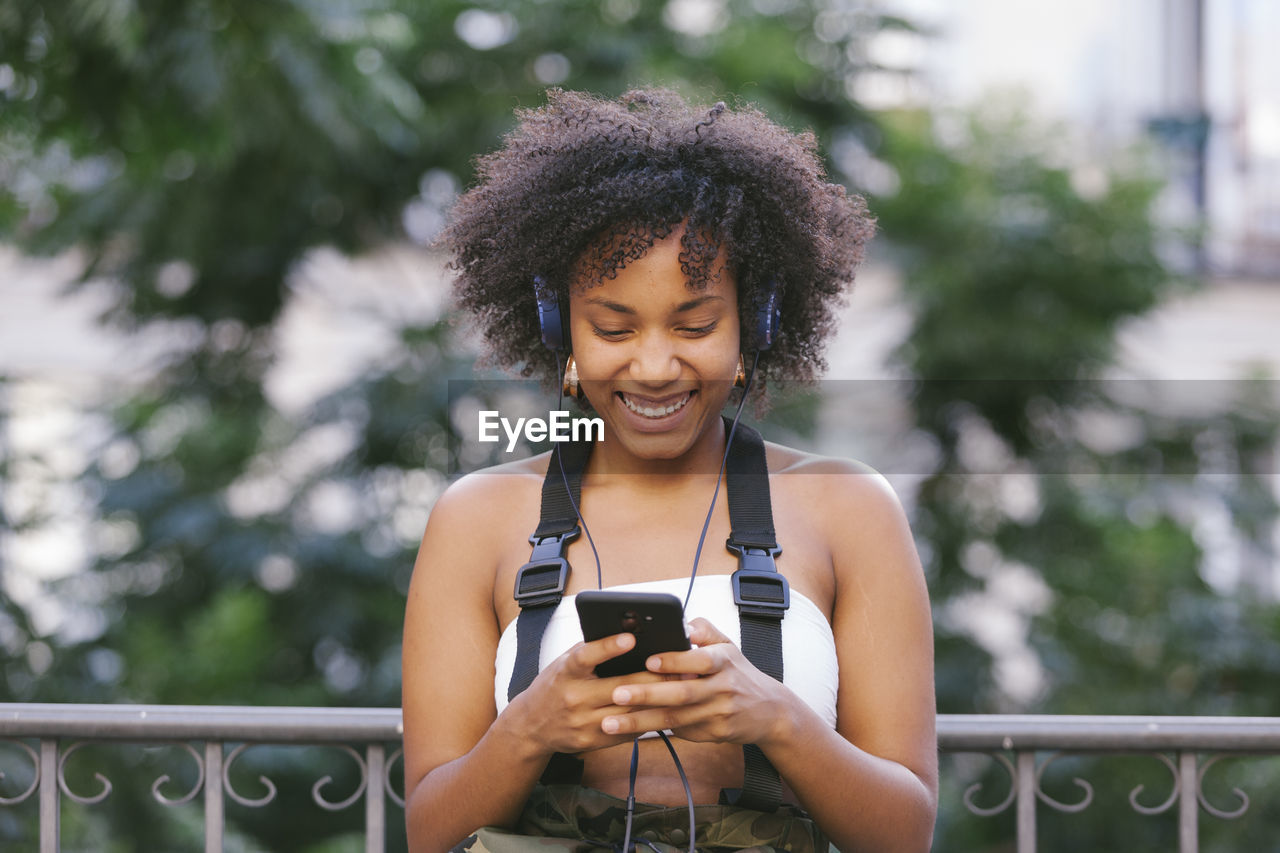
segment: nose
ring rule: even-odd
[[[652,332],[641,336],[631,359],[630,368],[631,378],[637,381],[656,386],[677,380],[681,373],[681,366],[676,343],[669,335],[659,332]]]

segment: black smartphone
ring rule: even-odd
[[[584,637],[588,642],[626,631],[636,635],[636,645],[630,650],[597,666],[594,673],[601,678],[643,671],[647,657],[664,652],[690,650],[690,644],[685,632],[682,604],[676,596],[666,593],[647,593],[612,591],[586,591],[576,594],[576,605]]]

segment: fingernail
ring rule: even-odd
[[[630,646],[633,638],[633,635],[629,633],[624,633],[618,636],[617,647],[625,649]]]
[[[694,628],[691,623],[686,621],[684,624],[684,630],[687,638],[691,638],[693,634]]]
[[[631,694],[626,688],[617,688],[614,693],[614,702],[619,705],[626,704],[631,701]]]
[[[652,657],[646,660],[646,667],[652,671],[657,671],[661,669],[662,662],[660,657]]]
[[[605,733],[612,734],[617,733],[620,727],[617,719],[612,717],[607,717],[602,722],[602,729]]]

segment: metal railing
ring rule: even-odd
[[[170,744],[186,750],[199,770],[188,792],[175,798],[162,792],[171,777],[162,774],[151,786],[152,795],[161,805],[181,805],[203,796],[205,852],[223,851],[226,800],[248,807],[263,807],[275,800],[277,786],[264,776],[258,779],[266,793],[253,799],[234,790],[231,768],[246,749],[262,745],[315,745],[339,748],[353,759],[360,773],[356,791],[340,801],[328,800],[323,792],[332,779],[324,776],[312,786],[312,801],[333,812],[364,803],[364,849],[369,853],[381,853],[385,848],[387,800],[404,806],[393,779],[402,731],[400,709],[347,709],[264,707],[0,704],[0,742],[25,754],[31,762],[31,781],[16,794],[0,787],[0,809],[15,807],[34,797],[38,799],[40,853],[59,851],[62,798],[89,806],[105,800],[113,788],[110,779],[94,773],[101,790],[89,796],[71,790],[65,769],[69,758],[88,743]],[[1017,852],[1035,852],[1037,804],[1062,812],[1080,812],[1093,801],[1093,786],[1081,778],[1073,781],[1085,793],[1078,803],[1062,803],[1040,787],[1046,768],[1064,754],[1132,753],[1154,757],[1171,772],[1172,794],[1155,806],[1139,803],[1140,786],[1129,794],[1130,805],[1140,814],[1155,815],[1177,808],[1179,851],[1198,852],[1200,812],[1228,819],[1245,814],[1249,796],[1235,788],[1239,803],[1233,810],[1219,809],[1208,802],[1202,785],[1206,771],[1225,754],[1280,755],[1280,718],[943,715],[938,718],[939,749],[948,754],[974,753],[989,755],[1009,773],[1009,793],[994,806],[978,806],[974,799],[981,783],[971,784],[963,796],[965,806],[973,815],[992,816],[1014,809]]]
[[[231,780],[231,768],[245,750],[256,745],[318,745],[336,747],[350,755],[358,765],[360,780],[356,792],[335,803],[322,794],[332,778],[322,777],[312,788],[312,800],[320,807],[333,812],[352,807],[363,798],[365,810],[365,851],[381,853],[385,847],[387,798],[404,805],[392,784],[391,769],[399,755],[398,749],[387,755],[387,743],[398,744],[402,736],[400,709],[339,709],[294,707],[160,706],[61,704],[0,704],[0,741],[15,745],[33,760],[33,779],[26,789],[13,796],[0,796],[0,807],[15,806],[37,795],[39,800],[39,853],[57,853],[60,849],[61,795],[78,804],[93,805],[105,799],[113,789],[110,780],[98,773],[100,792],[87,796],[73,792],[66,779],[66,761],[89,742],[110,741],[142,744],[175,744],[187,750],[198,768],[197,780],[189,792],[176,798],[161,793],[170,776],[157,777],[151,789],[154,799],[168,807],[188,803],[203,792],[205,852],[223,853],[226,799],[247,807],[263,807],[274,801],[278,789],[267,777],[258,777],[267,793],[255,799],[236,792]],[[192,741],[204,745],[201,751],[190,745]],[[35,748],[25,741],[39,741]]]
[[[1239,818],[1249,809],[1249,797],[1238,788],[1232,789],[1240,803],[1233,809],[1218,809],[1207,800],[1203,784],[1206,772],[1223,757],[1231,755],[1280,755],[1280,717],[1239,717],[995,715],[945,715],[938,718],[939,747],[943,753],[983,753],[991,756],[1008,771],[1011,789],[1005,799],[993,807],[977,807],[972,796],[981,788],[976,782],[965,791],[964,806],[974,815],[991,816],[1016,809],[1016,850],[1020,853],[1035,853],[1037,802],[1065,814],[1083,811],[1093,802],[1093,785],[1081,778],[1072,779],[1083,795],[1079,802],[1067,804],[1044,792],[1041,783],[1050,764],[1066,754],[1134,754],[1152,756],[1170,770],[1173,792],[1163,801],[1154,805],[1140,804],[1141,785],[1129,792],[1129,803],[1138,815],[1159,815],[1177,807],[1177,832],[1179,853],[1198,853],[1200,811],[1225,819]]]

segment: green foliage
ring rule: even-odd
[[[901,358],[914,376],[930,380],[966,380],[963,392],[1001,435],[1011,437],[1018,451],[1025,449],[1030,396],[1054,400],[1088,387],[1075,381],[1094,377],[1109,361],[1116,325],[1151,308],[1174,282],[1157,256],[1157,232],[1149,211],[1160,185],[1148,175],[1114,172],[1093,178],[1103,184],[1086,195],[1075,188],[1069,168],[1049,165],[1053,150],[1019,117],[972,116],[951,133],[960,138],[948,145],[937,141],[938,130],[921,115],[885,116],[877,155],[891,164],[902,186],[893,196],[875,198],[874,210],[888,239],[904,245],[905,287],[916,312],[913,331]],[[944,435],[939,413],[956,389],[944,382],[924,384],[917,406],[923,420]]]
[[[1066,168],[1052,166],[1054,139],[1038,137],[1018,118],[974,116],[945,136],[926,116],[886,115],[874,154],[894,169],[897,191],[874,198],[873,207],[903,266],[916,321],[899,357],[918,379],[912,398],[916,421],[935,441],[936,469],[920,486],[915,530],[926,543],[935,601],[985,591],[997,593],[1009,566],[1032,567],[1051,591],[1030,632],[1050,681],[1036,708],[1067,713],[1156,713],[1171,706],[1222,714],[1242,697],[1199,689],[1191,677],[1229,626],[1246,633],[1255,626],[1254,609],[1211,590],[1200,573],[1203,555],[1188,523],[1185,506],[1225,504],[1244,539],[1260,542],[1276,516],[1275,500],[1265,492],[1265,449],[1276,441],[1274,405],[1265,382],[1239,383],[1238,392],[1262,391],[1260,399],[1227,399],[1206,415],[1187,414],[1188,404],[1211,393],[1232,392],[1229,382],[1198,390],[1183,383],[1127,383],[1101,380],[1118,324],[1149,307],[1179,281],[1158,260],[1159,235],[1149,211],[1159,185],[1144,175],[1114,171],[1096,176],[1085,194]],[[996,711],[1010,701],[991,688],[989,665],[943,617],[939,629],[940,709],[958,711]],[[1085,436],[1089,417],[1135,432],[1116,450],[1095,450]],[[1125,401],[1142,389],[1174,398],[1172,415],[1159,413],[1169,400]],[[1019,500],[1007,490],[1019,475],[1029,493]],[[1222,658],[1241,661],[1238,646]]]
[[[6,661],[0,697],[18,700],[395,706],[399,700],[399,637],[404,591],[426,511],[450,470],[446,378],[474,372],[447,324],[391,326],[404,345],[358,381],[297,416],[275,411],[264,392],[291,272],[317,246],[357,254],[406,237],[429,240],[456,188],[469,181],[472,157],[493,147],[518,106],[539,104],[548,83],[612,94],[641,83],[665,83],[710,99],[743,95],[792,124],[827,131],[865,119],[845,97],[841,76],[856,69],[849,46],[883,24],[876,14],[828,14],[824,41],[813,35],[818,9],[805,4],[731,3],[717,20],[678,33],[659,3],[548,0],[490,4],[440,0],[344,2],[210,0],[46,3],[20,0],[0,8],[0,237],[34,254],[76,250],[85,260],[83,280],[110,282],[109,319],[122,329],[161,325],[179,345],[126,399],[102,404],[110,429],[80,483],[121,545],[98,553],[89,570],[49,584],[64,605],[101,615],[104,627],[69,645],[41,635],[23,610],[4,600],[4,647],[22,649],[40,638],[56,646],[52,665],[38,669],[22,656]],[[309,803],[289,799],[321,774],[303,762],[270,769],[283,798],[270,820],[231,809],[228,820],[272,850],[319,849],[360,817],[344,815],[325,825]],[[189,846],[180,811],[156,813],[140,798],[117,791],[96,837],[137,838],[138,850]]]
[[[357,381],[297,415],[276,411],[264,391],[292,273],[316,246],[359,254],[401,239],[428,240],[476,154],[493,148],[517,107],[537,105],[548,83],[612,94],[642,82],[670,85],[704,98],[743,97],[795,128],[812,127],[827,151],[860,151],[881,169],[883,189],[869,200],[904,277],[916,320],[899,360],[914,378],[914,424],[936,455],[914,497],[914,520],[937,612],[938,702],[942,712],[1017,710],[1093,713],[1278,713],[1267,687],[1280,667],[1280,620],[1269,598],[1232,595],[1206,583],[1196,515],[1221,509],[1241,540],[1264,552],[1277,510],[1264,481],[1277,420],[1268,402],[1244,399],[1209,417],[1164,417],[1097,382],[1121,322],[1148,309],[1178,284],[1161,263],[1150,207],[1158,185],[1141,171],[1071,171],[1051,138],[1015,118],[982,116],[940,126],[919,112],[872,116],[850,97],[874,33],[913,25],[860,4],[730,0],[716,19],[673,26],[666,4],[632,0],[469,3],[458,0],[133,0],[10,1],[0,6],[0,234],[30,253],[81,252],[87,279],[111,281],[110,318],[124,329],[162,324],[181,345],[127,396],[100,406],[109,434],[80,483],[123,545],[97,553],[89,570],[54,583],[62,602],[102,616],[102,629],[69,644],[42,633],[25,609],[0,596],[0,648],[57,647],[47,669],[16,653],[0,668],[0,699],[390,706],[399,703],[399,635],[405,589],[424,515],[458,458],[450,455],[447,378],[473,376],[474,364],[447,323],[390,323],[401,344]],[[319,774],[314,759],[250,749],[238,765],[248,787],[261,771],[277,780],[282,798],[269,815],[231,808],[227,816],[243,849],[322,850],[342,848],[360,815],[319,818],[306,793]],[[66,840],[87,848],[103,837],[132,839],[136,849],[189,849],[200,824],[182,809],[157,811],[144,786],[118,785],[110,810],[69,809]],[[1042,675],[1034,695],[1012,694],[1000,651],[978,637],[964,607],[975,600],[1007,604]],[[1170,826],[1109,811],[1100,801],[1066,831],[1040,834],[1046,850],[1120,826],[1137,849],[1170,849]],[[1008,826],[959,818],[957,793],[944,797],[938,849],[999,850]],[[1080,425],[1090,414],[1136,422],[1136,437],[1117,451],[1093,448]],[[773,418],[791,435],[807,436],[820,401],[803,396],[785,399]],[[153,776],[108,748],[102,767],[119,780]],[[983,804],[1006,789],[995,775],[958,765],[957,782],[984,779]],[[86,763],[70,769],[77,791],[95,791]],[[860,161],[837,156],[839,167],[858,180]],[[18,462],[0,446],[0,481]],[[2,822],[0,842],[30,838]]]
[[[830,77],[853,70],[840,46],[878,27],[873,15],[828,36],[819,66],[797,60],[796,39],[812,41],[814,10],[799,4],[783,15],[760,15],[746,2],[734,3],[706,34],[676,35],[665,22],[662,3],[527,0],[492,8],[456,0],[347,2],[237,2],[199,0],[102,4],[85,0],[54,4],[20,0],[0,15],[0,55],[11,70],[0,142],[15,164],[0,182],[0,234],[14,234],[28,251],[53,252],[75,245],[91,255],[86,273],[121,282],[113,314],[123,322],[162,317],[234,318],[251,329],[270,323],[280,310],[288,272],[304,250],[318,244],[359,251],[398,235],[402,212],[432,169],[466,180],[474,154],[489,149],[511,121],[512,106],[537,104],[547,82],[613,94],[640,82],[662,82],[719,96],[739,92],[801,125],[831,126],[861,115]]]
[[[1182,283],[1159,261],[1160,234],[1149,211],[1159,186],[1144,174],[1118,171],[1079,176],[1053,164],[1059,140],[1036,138],[1021,121],[977,116],[943,130],[921,115],[885,115],[873,154],[892,169],[898,185],[871,202],[902,266],[915,324],[898,357],[916,379],[911,399],[916,426],[929,436],[936,458],[919,487],[913,525],[925,555],[936,616],[939,711],[960,713],[1031,712],[1082,714],[1277,714],[1275,694],[1265,687],[1280,674],[1280,634],[1269,580],[1275,556],[1269,538],[1279,513],[1268,484],[1278,432],[1273,383],[1104,382],[1117,327]],[[1044,808],[1038,850],[1108,849],[1120,838],[1140,849],[1170,849],[1176,844],[1173,819],[1137,816],[1125,803],[1135,787],[1165,784],[1155,762],[1073,759],[1074,768],[1047,773],[1047,781],[1077,773],[1101,787],[1086,815],[1059,816]],[[956,788],[944,801],[939,823],[940,850],[996,850],[1012,831],[998,820],[975,824],[958,810],[963,786],[981,781],[980,805],[995,805],[1010,785],[1002,769],[949,761]],[[1262,578],[1241,577],[1239,592],[1206,583],[1205,516],[1223,518],[1216,537],[1255,551],[1268,567]],[[1270,815],[1256,814],[1251,821],[1207,830],[1205,849],[1241,849],[1264,840]],[[1010,636],[983,632],[996,612],[1015,626]],[[1073,804],[1081,793],[1046,781],[1051,796]],[[1014,667],[1021,649],[1033,653],[1034,671]],[[1280,782],[1267,772],[1262,788]]]

